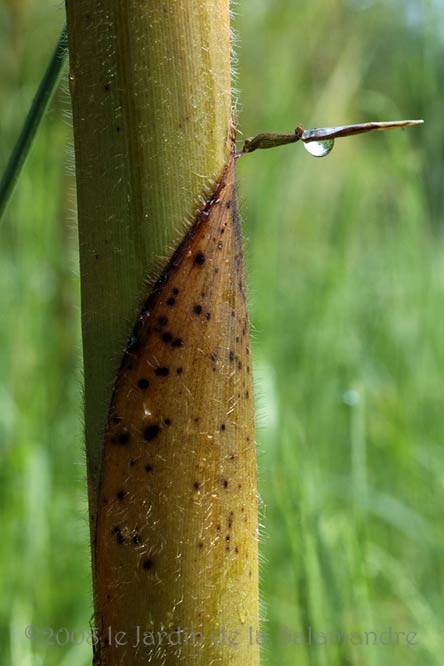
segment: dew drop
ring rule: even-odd
[[[316,141],[304,142],[304,147],[312,156],[317,157],[323,157],[329,154],[333,148],[334,144],[334,139],[326,139],[324,140]]]

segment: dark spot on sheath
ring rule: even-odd
[[[249,391],[248,389],[245,393],[245,398],[248,399],[249,399],[250,393],[249,395]]]
[[[238,553],[239,551],[239,549],[237,545],[235,548],[235,552]]]
[[[156,376],[162,376],[164,377],[169,375],[169,368],[165,367],[159,367],[154,370]]]
[[[226,427],[225,424],[221,424],[220,429],[221,431],[225,431]]]
[[[121,128],[118,124],[116,127],[116,131],[119,133],[121,130]]]
[[[216,528],[218,532],[219,531],[221,530],[221,526],[219,523]]]
[[[195,305],[193,309],[194,313],[200,315],[202,311],[202,306],[200,305]]]
[[[154,563],[152,559],[150,558],[148,558],[143,561],[143,567],[145,570],[149,570],[153,568],[154,567]]]
[[[139,388],[144,390],[148,388],[150,384],[149,380],[145,378],[141,378],[138,382],[138,386]]]
[[[229,353],[229,358],[230,362],[233,362],[235,358],[235,355],[233,351],[231,349]]]
[[[227,542],[230,541],[230,535],[226,535],[225,539]]]
[[[183,373],[183,369],[182,367],[178,367],[176,371],[177,374],[179,375]]]
[[[231,317],[233,317],[234,319],[235,315],[235,310],[231,310]]]
[[[114,416],[112,420],[113,423],[116,424],[120,423],[122,419],[120,416]]]
[[[176,299],[173,297],[169,297],[166,302],[168,306],[174,306],[175,302]]]
[[[203,548],[203,544],[204,545],[202,541],[198,543],[198,548],[201,549]]]
[[[121,532],[119,527],[116,526],[112,528],[112,534],[115,535],[117,543],[122,544],[123,544],[125,540]]]
[[[194,258],[195,263],[199,265],[203,265],[205,261],[205,255],[201,252],[200,252],[195,255],[195,260]]]
[[[193,488],[197,491],[199,488],[200,487],[200,483],[197,481],[196,480],[193,484]]]
[[[228,480],[224,479],[223,478],[221,482],[223,487],[226,488],[228,487]]]
[[[238,366],[239,371],[242,367],[242,363],[239,359],[237,366],[238,364]]]
[[[111,88],[111,87],[110,83],[106,83],[104,87],[104,89],[107,93]]]
[[[231,200],[230,200],[226,202],[226,207],[228,210],[231,206]]]
[[[164,421],[165,425],[170,426],[171,424],[171,419],[169,418],[168,418],[164,419]]]
[[[173,337],[171,333],[170,332],[166,332],[162,334],[162,339],[165,343],[169,343],[172,341]]]
[[[127,431],[123,431],[120,433],[115,437],[114,437],[112,441],[121,445],[125,445],[129,442],[130,436],[128,432]]]
[[[132,467],[136,465],[136,459],[131,459],[130,462],[130,466]]]
[[[143,432],[145,441],[151,441],[156,437],[157,437],[160,431],[160,428],[158,424],[153,424],[145,428]]]
[[[162,327],[168,324],[168,318],[164,316],[162,316],[158,318],[158,324]]]
[[[179,293],[179,289],[177,288],[173,288],[172,291],[173,295],[176,295],[176,297]]]
[[[124,499],[125,495],[126,494],[124,490],[123,491],[122,489],[117,492],[116,496],[119,501],[122,501]]]
[[[216,352],[212,352],[210,355],[210,360],[215,363],[217,361],[218,357],[217,353]]]
[[[153,466],[149,464],[148,463],[145,467],[146,472],[149,473],[153,471]]]
[[[182,339],[180,338],[175,338],[172,343],[172,346],[175,347],[183,347],[184,345],[184,343]]]

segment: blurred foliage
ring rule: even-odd
[[[444,573],[442,520],[444,464],[442,446],[444,419],[443,381],[444,359],[443,134],[440,108],[444,78],[444,6],[437,0],[314,0],[307,2],[245,0],[235,6],[239,127],[246,137],[262,131],[290,132],[299,123],[307,127],[423,116],[423,127],[339,140],[329,158],[314,159],[298,144],[243,157],[238,164],[248,263],[257,383],[259,464],[262,500],[262,566],[263,628],[270,642],[264,650],[264,664],[288,666],[338,666],[441,665]],[[44,645],[42,637],[32,642],[23,635],[27,625],[88,629],[91,605],[84,457],[82,446],[79,298],[69,100],[63,89],[53,101],[0,229],[0,423],[2,535],[0,559],[4,590],[0,602],[0,663],[53,666],[90,663],[88,647]],[[0,0],[0,166],[5,163],[64,20],[61,8],[34,0]],[[416,647],[375,645],[279,645],[284,625],[291,632],[330,632],[352,632],[417,631]]]

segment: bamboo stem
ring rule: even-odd
[[[257,510],[253,394],[248,325],[234,168],[234,141],[231,116],[229,18],[228,0],[178,0],[173,3],[100,1],[93,7],[85,0],[67,0],[71,90],[73,101],[78,195],[85,385],[85,416],[94,572],[94,597],[99,640],[94,663],[102,666],[151,664],[169,666],[181,663],[259,666],[259,646],[256,639],[258,617]],[[196,633],[198,643],[185,643],[183,632]],[[148,631],[148,642],[137,642]]]
[[[70,59],[70,84],[73,106],[79,226],[85,395],[85,423],[91,506],[95,507],[103,434],[111,389],[128,336],[142,300],[147,279],[154,280],[164,259],[179,240],[187,221],[192,219],[201,199],[221,173],[228,155],[231,115],[230,58],[228,0],[183,0],[162,5],[156,1],[116,3],[110,0],[100,0],[92,6],[88,0],[67,0]]]

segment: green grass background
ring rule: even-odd
[[[315,160],[298,144],[245,156],[238,165],[249,277],[257,386],[259,463],[261,487],[263,629],[270,642],[263,655],[264,664],[287,666],[442,666],[444,650],[443,612],[444,398],[444,301],[443,188],[444,5],[437,0],[312,0],[308,2],[244,0],[235,5],[240,128],[246,137],[262,131],[291,131],[300,122],[307,127],[365,121],[424,117],[424,127],[339,140],[329,157]],[[27,625],[88,629],[91,609],[87,515],[81,408],[81,357],[74,177],[68,95],[65,88],[54,98],[0,229],[0,452],[1,538],[0,663],[27,666],[81,666],[90,662],[89,646],[44,645],[44,636],[32,642],[23,635]],[[65,18],[61,5],[34,0],[0,0],[0,165],[4,165]],[[308,638],[308,626],[314,632],[359,632],[416,631],[417,646],[395,645],[279,645],[283,626]]]

